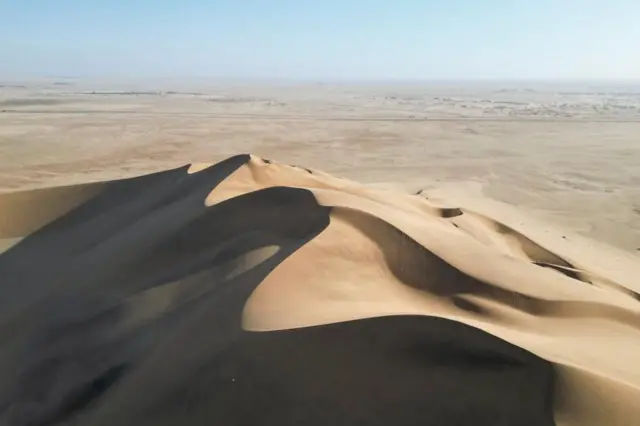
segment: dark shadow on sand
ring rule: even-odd
[[[237,156],[190,176],[184,168],[110,183],[100,194],[30,236],[0,256],[0,425],[218,425],[492,425],[552,426],[551,404],[553,371],[549,363],[517,347],[472,327],[439,318],[409,316],[376,318],[285,331],[254,333],[241,330],[241,314],[247,298],[273,269],[328,226],[331,209],[318,204],[312,193],[303,189],[275,187],[245,194],[206,208],[203,199],[215,186],[248,161],[249,156]],[[256,263],[247,264],[248,254],[269,247],[278,247]]]

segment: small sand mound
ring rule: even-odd
[[[636,425],[640,416],[640,370],[636,365],[640,350],[640,266],[634,256],[511,221],[499,211],[462,200],[440,200],[368,187],[316,171],[241,154],[214,165],[198,164],[131,179],[0,195],[0,308],[0,424],[13,425],[418,425]]]

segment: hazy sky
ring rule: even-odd
[[[640,0],[265,0],[173,0],[0,0],[0,74],[40,76],[52,75],[85,76],[192,76],[366,79],[416,79],[529,78],[640,79]]]

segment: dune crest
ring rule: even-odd
[[[640,416],[640,370],[635,366],[640,349],[640,264],[636,257],[560,234],[519,224],[488,205],[378,189],[320,172],[244,154],[214,165],[200,164],[131,179],[0,195],[0,241],[10,241],[0,259],[0,331],[8,337],[0,344],[0,424],[50,424],[79,418],[85,424],[209,424],[216,419],[231,424],[349,424],[368,418],[367,424],[413,424],[439,417],[440,424],[633,425]],[[186,387],[192,390],[188,413],[164,403]],[[78,401],[95,379],[110,382],[86,404]],[[459,394],[458,406],[447,400]],[[367,390],[378,385],[378,397]]]

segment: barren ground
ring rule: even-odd
[[[206,80],[185,82],[167,81],[127,82],[44,79],[25,81],[0,81],[0,192],[130,176],[195,162],[213,162],[236,153],[252,153],[286,163],[297,164],[365,182],[412,191],[436,187],[479,194],[514,205],[541,219],[630,251],[640,248],[640,87],[538,83],[306,84],[213,82]]]

